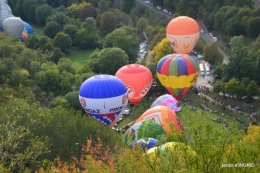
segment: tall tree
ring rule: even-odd
[[[70,53],[69,52],[72,46],[72,41],[69,35],[64,33],[65,32],[61,32],[57,33],[57,34],[54,39],[53,45],[60,48],[62,52],[66,53]]]
[[[47,23],[45,28],[44,30],[44,34],[49,37],[53,39],[54,39],[54,38],[58,32],[62,31],[62,29],[59,25],[58,23],[52,21]]]
[[[173,53],[173,50],[170,45],[167,38],[163,38],[154,48],[152,51],[153,59],[154,62],[158,62],[160,59],[169,54]]]
[[[52,10],[51,6],[47,5],[48,4],[44,4],[39,6],[38,6],[35,11],[35,19],[37,24],[43,26],[45,26],[47,18],[47,17],[51,15],[51,10]]]
[[[104,12],[108,11],[109,8],[107,0],[101,0],[98,5],[98,12],[99,14],[103,14]]]
[[[215,42],[212,43],[208,45],[207,44],[204,50],[204,54],[203,54],[206,61],[210,63],[211,64],[215,63],[216,62],[220,62],[220,64],[223,60],[223,54],[220,52],[219,52],[217,43]]]
[[[121,0],[120,5],[121,12],[122,11],[126,13],[129,14],[132,8],[135,7],[135,0]]]
[[[105,48],[112,47],[116,47],[120,48],[125,51],[129,58],[129,61],[134,62],[136,62],[136,58],[139,50],[139,44],[136,36],[137,34],[136,29],[131,27],[125,26],[124,26],[120,28],[113,31],[114,32],[109,33],[105,39],[103,46]]]
[[[116,16],[111,12],[106,12],[102,14],[100,22],[100,28],[101,32],[105,35],[111,32],[115,29],[116,29],[117,25],[117,23]]]
[[[122,49],[118,48],[104,48],[106,49],[102,49],[98,54],[98,62],[97,64],[98,68],[98,72],[104,74],[108,74],[115,75],[118,69],[127,64],[128,64],[129,60],[129,59],[126,53]]]

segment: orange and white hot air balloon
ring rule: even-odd
[[[183,129],[183,127],[181,123],[179,118],[174,111],[169,108],[165,106],[156,106],[149,109],[140,116],[136,121],[136,123],[145,120],[151,120],[161,125],[166,132],[170,132],[171,130],[171,124],[173,124],[173,128],[176,130],[178,130],[182,131]]]
[[[128,100],[135,105],[139,103],[143,97],[147,94],[151,87],[153,81],[153,77],[151,72],[147,67],[137,64],[130,64],[120,68],[115,75],[117,77],[123,81],[126,86],[128,95]]]
[[[198,40],[200,35],[199,26],[197,22],[193,19],[189,17],[185,16],[179,16],[179,17],[172,19],[168,24],[166,30],[166,34],[167,38],[170,43],[171,46],[176,53],[190,54],[191,50],[192,51],[196,44]]]

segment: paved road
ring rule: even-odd
[[[254,5],[254,8],[256,8],[260,6],[260,0],[255,0],[254,3],[253,7]]]

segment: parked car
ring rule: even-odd
[[[157,9],[161,10],[162,8],[163,7],[157,6]]]
[[[210,38],[211,37],[214,37],[212,33],[209,33]]]
[[[218,41],[217,37],[213,37],[215,36],[212,37],[214,41]]]
[[[200,29],[201,34],[202,33],[205,33],[204,29]]]
[[[203,55],[199,54],[197,56],[198,59],[202,59],[203,57]]]
[[[162,11],[167,13],[169,12],[165,9]]]
[[[127,108],[126,108],[122,111],[124,111],[123,114],[126,115],[130,114],[130,110]]]
[[[168,12],[170,16],[171,15],[172,17],[173,13],[172,12]]]

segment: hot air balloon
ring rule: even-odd
[[[185,16],[179,16],[179,17],[172,19],[168,24],[166,30],[166,34],[167,38],[170,43],[171,46],[176,53],[181,53],[188,54],[192,51],[196,44],[200,34],[199,27],[198,23],[193,19],[189,17]]]
[[[21,37],[20,36],[21,41],[26,41],[27,37],[27,33],[23,31]]]
[[[10,7],[7,3],[7,0],[0,0],[0,29],[3,29],[3,21],[8,18],[11,17],[15,17],[12,15],[12,11]]]
[[[105,125],[114,125],[121,115],[124,109],[128,102],[127,97],[127,91],[124,84],[120,79],[116,77],[111,75],[101,74],[102,75],[97,75],[89,78],[83,82],[80,88],[79,93],[79,100],[82,106],[87,114]]]
[[[180,108],[178,101],[171,95],[169,94],[165,94],[159,97],[152,103],[151,108],[155,106],[165,106],[171,109],[175,112],[177,112],[181,111],[181,106]]]
[[[144,66],[137,64],[130,64],[120,68],[115,75],[117,77],[121,79],[125,84],[127,88],[129,102],[133,103],[134,104],[138,104],[145,95],[147,94],[151,87],[153,80],[152,74],[150,70]]]
[[[199,73],[199,66],[197,62],[187,54],[172,54],[166,56],[159,60],[156,70],[157,72],[157,76],[162,85],[166,88],[169,93],[178,101],[182,100],[181,99],[195,83],[198,75]]]
[[[21,37],[22,33],[24,29],[24,25],[22,20],[20,18],[16,17],[8,17],[10,18],[6,18],[3,22],[3,28],[7,33],[9,36],[18,38]]]
[[[153,107],[144,112],[136,121],[136,123],[146,120],[151,120],[160,125],[161,125],[166,132],[170,132],[171,130],[171,124],[173,124],[174,129],[179,131],[180,129],[182,132],[183,128],[183,127],[179,119],[179,118],[174,111],[169,108],[165,106],[156,106],[154,107]]]
[[[197,155],[195,151],[189,146],[183,143],[177,142],[168,142],[158,147],[154,147],[146,151],[146,156],[147,156],[152,160],[159,164],[161,164],[159,163],[165,164],[170,162],[170,164],[174,161],[173,169],[177,169],[177,172],[184,169],[189,165],[185,165],[190,163],[190,161],[193,161],[197,159]],[[189,172],[187,171],[181,171],[184,172]]]
[[[141,147],[149,150],[149,149],[157,146],[161,144],[160,143],[157,139],[153,138],[142,138],[144,139],[139,139],[136,143],[138,144],[136,145]]]
[[[31,26],[31,25],[26,22],[22,22],[24,23],[24,31],[28,34],[35,34],[34,30]]]
[[[125,142],[131,144],[136,144],[136,141],[140,139],[145,138],[151,137],[157,139],[162,136],[165,135],[165,131],[164,130],[159,124],[154,122],[150,120],[143,120],[145,121],[140,121],[131,126],[125,133]]]

